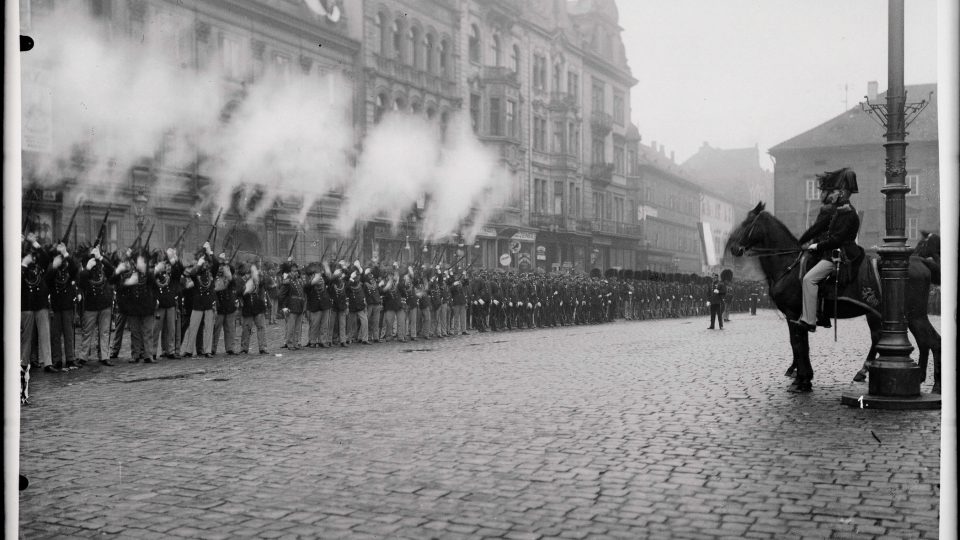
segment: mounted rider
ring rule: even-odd
[[[841,260],[851,261],[857,258],[861,251],[856,242],[860,221],[855,208],[850,203],[850,196],[854,193],[858,193],[856,174],[852,169],[845,168],[818,175],[822,206],[814,224],[800,237],[799,241],[803,249],[808,250],[817,261],[815,265],[807,271],[802,280],[802,291],[803,297],[801,318],[793,322],[813,333],[816,328],[817,306],[819,285],[831,272],[835,267],[834,250],[841,250]]]

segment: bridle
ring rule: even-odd
[[[800,253],[804,250],[798,249],[780,249],[756,247],[744,247],[742,242],[738,241],[738,247],[744,251],[741,256],[752,257],[764,257],[786,255]],[[760,218],[763,212],[758,212],[744,232],[740,236],[740,240],[750,237]]]

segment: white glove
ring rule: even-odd
[[[808,250],[812,251],[816,251],[818,246],[817,242],[809,245]]]
[[[485,303],[483,299],[479,299],[478,301],[480,305],[484,305]]]
[[[499,305],[499,301],[495,299],[493,301],[492,299],[492,304],[495,305]]]
[[[62,265],[63,261],[63,256],[61,255],[57,255],[53,260],[51,264],[52,268],[56,269],[60,267]]]
[[[527,308],[532,310],[533,306],[532,304],[528,302],[527,304]]]
[[[285,280],[287,280],[289,275],[290,274],[284,273],[282,275],[282,279]]]
[[[536,307],[542,307],[541,303],[539,302],[537,302]]]
[[[719,292],[719,290],[718,289],[714,289],[713,292],[713,293],[718,294]]]
[[[95,258],[91,258],[86,264],[86,268],[88,271],[93,269],[96,264],[96,260]]]
[[[33,261],[33,258],[31,254],[26,254],[22,259],[22,267],[26,267],[30,265]]]
[[[708,308],[711,304],[711,302],[709,301],[708,302],[707,300],[706,305]]]
[[[207,240],[202,246],[205,251],[209,253],[210,252],[212,252],[212,249],[209,242]]]
[[[129,266],[126,262],[122,262],[117,266],[116,271],[118,273],[122,273],[126,271],[129,267]]]
[[[135,272],[128,278],[124,281],[124,285],[130,286],[137,285],[139,282],[139,277],[138,279],[139,274]]]
[[[513,303],[512,301],[508,303],[508,306],[512,308],[513,307]]]

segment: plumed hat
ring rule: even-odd
[[[819,189],[826,191],[844,189],[852,193],[858,193],[858,188],[856,174],[852,169],[846,167],[838,170],[826,172],[817,176]]]

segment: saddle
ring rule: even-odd
[[[835,269],[819,284],[818,295],[818,324],[829,327],[828,320],[834,316],[834,307],[835,301],[852,303],[875,312],[879,311],[881,295],[880,286],[880,277],[876,257],[867,257],[862,247],[856,246],[855,256],[851,259],[847,258],[840,249],[841,257],[839,274]],[[803,275],[810,268],[806,265],[802,270]]]

